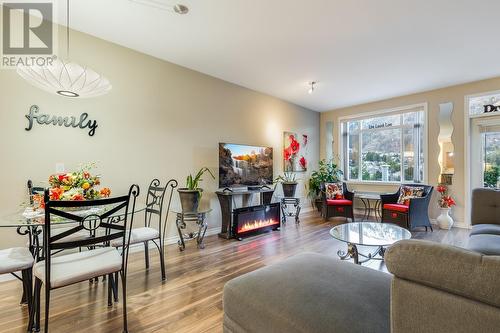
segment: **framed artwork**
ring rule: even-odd
[[[298,135],[292,132],[284,132],[283,137],[283,163],[285,172],[303,172],[307,171],[308,159],[307,155],[308,141],[308,135],[304,134]]]

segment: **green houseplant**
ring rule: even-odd
[[[178,189],[179,196],[180,196],[182,211],[185,212],[195,212],[198,210],[199,202],[201,198],[203,189],[198,186],[203,180],[201,177],[207,172],[214,179],[216,178],[211,171],[206,167],[202,167],[195,176],[191,174],[187,176],[186,183],[186,187]]]
[[[283,193],[285,197],[293,197],[295,196],[296,188],[298,183],[296,179],[296,175],[294,173],[290,172],[285,172],[284,174],[277,177],[274,182],[277,183],[282,183]]]
[[[326,183],[330,183],[339,182],[342,178],[343,174],[342,170],[340,170],[338,165],[332,159],[328,160],[324,159],[319,161],[319,165],[318,170],[312,172],[309,180],[307,184],[308,190],[308,196],[315,205],[318,210],[321,210],[321,184]]]

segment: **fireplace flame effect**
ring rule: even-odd
[[[239,229],[238,232],[245,232],[265,227],[279,224],[279,221],[277,221],[273,219],[269,219],[267,220],[256,220],[251,222],[247,222],[242,225]]]

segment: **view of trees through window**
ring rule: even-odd
[[[500,184],[500,132],[492,132],[484,134],[484,187],[498,188]]]
[[[343,137],[345,175],[348,180],[367,181],[396,182],[408,181],[413,182],[423,182],[424,137],[423,133],[424,115],[423,110],[403,113],[380,116],[367,119],[352,120],[342,123]]]

